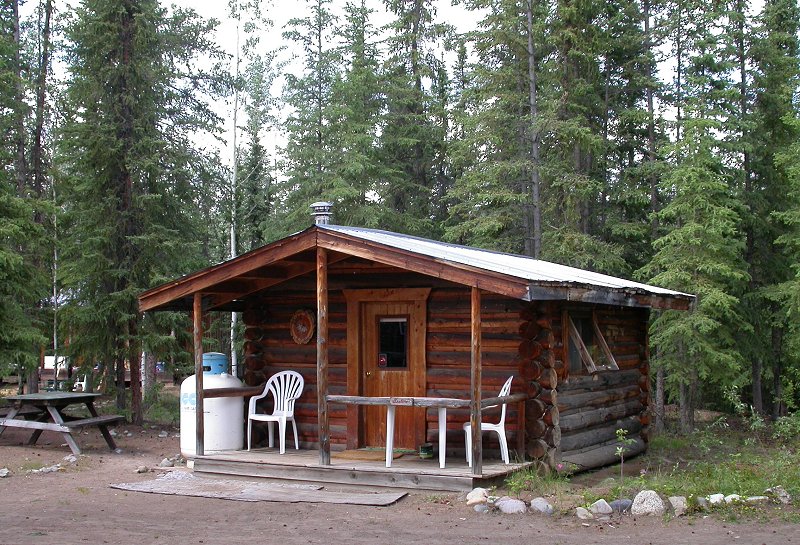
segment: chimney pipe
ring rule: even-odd
[[[331,216],[333,204],[329,202],[321,201],[309,205],[312,210],[312,215],[315,220],[315,225],[329,225]]]

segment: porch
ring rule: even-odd
[[[481,473],[476,476],[461,456],[454,455],[448,456],[446,468],[440,468],[436,457],[422,460],[416,453],[406,454],[394,459],[391,467],[387,468],[381,450],[375,460],[357,460],[342,458],[340,453],[331,451],[330,465],[321,464],[318,450],[294,450],[288,447],[284,455],[279,454],[278,449],[263,448],[249,451],[235,451],[197,456],[194,460],[194,471],[198,474],[315,482],[332,485],[353,485],[458,492],[467,491],[477,486],[499,485],[511,473],[534,466],[536,462],[530,462],[503,464],[501,460],[483,460]]]

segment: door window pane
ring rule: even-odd
[[[408,335],[407,336],[408,317],[381,317],[379,320],[379,342],[378,367],[385,368],[407,368],[408,364],[407,359]]]

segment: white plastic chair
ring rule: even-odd
[[[509,464],[509,456],[505,428],[506,404],[501,404],[501,416],[498,423],[494,424],[481,421],[481,432],[488,431],[495,431],[498,435],[502,459],[505,464]],[[465,432],[466,452],[466,460],[469,467],[472,467],[472,442],[471,423],[467,422],[462,426]],[[507,380],[501,389],[498,397],[509,395],[513,378],[512,374]],[[487,409],[495,407],[498,405],[493,405],[484,408]]]
[[[263,393],[250,399],[248,414],[248,451],[251,450],[252,426],[253,421],[264,421],[268,423],[269,439],[269,447],[273,447],[273,423],[278,422],[280,454],[285,454],[285,436],[287,420],[292,422],[296,449],[300,450],[299,446],[297,426],[294,417],[294,408],[295,402],[301,395],[304,385],[304,381],[301,375],[294,371],[282,371],[270,377],[265,386]],[[274,407],[271,414],[257,413],[257,401],[272,393],[274,400]]]

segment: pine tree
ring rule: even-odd
[[[69,71],[66,119],[60,137],[60,161],[64,181],[61,193],[64,210],[63,280],[70,297],[65,310],[66,327],[71,337],[70,350],[90,361],[102,363],[115,373],[118,407],[125,406],[124,384],[126,364],[130,367],[133,421],[142,421],[139,363],[141,348],[141,317],[137,310],[136,296],[144,289],[200,265],[190,241],[202,239],[198,233],[202,216],[189,214],[196,195],[195,180],[202,179],[207,160],[194,151],[189,141],[195,132],[216,130],[219,121],[203,99],[204,93],[216,93],[222,80],[190,66],[200,52],[217,61],[222,57],[208,40],[212,25],[201,20],[190,10],[177,10],[169,15],[153,1],[86,0],[77,10],[67,32]]]
[[[296,43],[302,49],[303,66],[301,75],[287,74],[284,101],[293,110],[286,121],[287,141],[285,151],[285,175],[288,179],[284,182],[281,196],[286,212],[285,224],[282,228],[287,233],[305,228],[309,225],[309,205],[316,201],[330,199],[332,188],[332,163],[335,155],[331,151],[331,131],[335,131],[326,115],[326,107],[330,102],[334,80],[339,71],[340,59],[336,48],[332,46],[334,26],[337,19],[331,11],[330,0],[307,0],[311,15],[303,19],[296,18],[289,21],[284,37]]]
[[[456,85],[458,91],[453,123],[456,137],[452,144],[451,160],[454,167],[455,182],[449,193],[450,217],[446,223],[446,238],[461,243],[520,253],[524,252],[527,233],[524,227],[524,209],[529,201],[531,161],[531,135],[547,125],[541,119],[552,114],[539,103],[538,125],[532,126],[530,95],[530,72],[526,7],[516,2],[472,2],[471,8],[483,10],[486,14],[470,37],[477,63],[466,64],[467,46],[461,46]],[[533,69],[539,69],[550,49],[545,40],[542,23],[547,7],[537,2],[534,6],[532,46],[537,54]]]
[[[754,193],[760,197],[757,208],[761,215],[761,232],[779,244],[773,246],[768,239],[762,243],[772,250],[769,262],[759,262],[760,252],[753,261],[754,273],[766,280],[760,294],[769,304],[766,320],[769,346],[764,347],[766,370],[772,377],[772,417],[777,418],[790,409],[800,407],[800,344],[797,340],[800,311],[800,246],[800,113],[795,97],[800,81],[800,43],[797,38],[800,27],[800,10],[796,2],[776,0],[765,2],[752,49],[756,66],[754,84],[756,95],[754,113],[756,127],[754,132],[759,135],[753,154],[754,176]],[[757,242],[755,247],[763,251]]]
[[[433,213],[432,198],[435,187],[434,163],[442,156],[445,135],[444,129],[436,124],[437,119],[432,113],[434,99],[424,84],[425,80],[435,80],[440,62],[433,50],[441,36],[447,32],[447,28],[435,22],[435,11],[431,0],[385,0],[385,5],[395,18],[386,29],[391,33],[388,40],[389,54],[384,64],[383,85],[386,98],[386,110],[381,128],[380,150],[381,160],[389,173],[382,181],[381,193],[384,206],[383,226],[396,231],[438,237],[432,219]]]
[[[0,88],[14,92],[0,93],[0,131],[5,137],[0,145],[0,298],[3,302],[0,306],[0,375],[15,373],[25,377],[31,370],[37,379],[35,371],[38,364],[39,349],[46,341],[40,330],[42,316],[39,308],[47,296],[46,279],[42,269],[36,266],[36,254],[41,250],[45,235],[42,225],[34,221],[40,208],[38,201],[30,191],[28,165],[26,121],[29,110],[23,99],[26,86],[23,71],[24,46],[20,31],[20,22],[17,1],[0,3]]]
[[[343,65],[343,73],[336,76],[331,89],[331,99],[325,110],[332,127],[330,132],[332,157],[331,164],[331,189],[328,195],[335,204],[335,221],[344,225],[365,226],[374,228],[382,227],[381,219],[380,182],[386,175],[386,169],[380,162],[377,148],[383,103],[379,71],[380,53],[376,44],[379,35],[369,20],[374,13],[363,0],[359,5],[348,3],[345,9],[344,23],[336,29]]]
[[[697,294],[697,308],[687,316],[673,311],[663,312],[652,324],[651,344],[656,350],[658,361],[666,370],[668,383],[680,394],[681,422],[684,431],[690,431],[694,424],[694,410],[700,400],[700,380],[708,390],[715,385],[735,384],[740,378],[743,360],[735,340],[744,323],[739,311],[739,298],[749,277],[743,259],[744,244],[737,202],[732,195],[733,178],[726,164],[725,147],[717,135],[724,131],[732,96],[736,94],[727,81],[730,68],[718,27],[726,19],[707,4],[680,2],[673,7],[672,18],[680,43],[676,43],[676,86],[672,97],[678,113],[676,141],[664,150],[671,163],[662,180],[662,191],[670,196],[669,201],[657,215],[659,223],[668,232],[655,242],[655,256],[639,273],[654,284]]]

